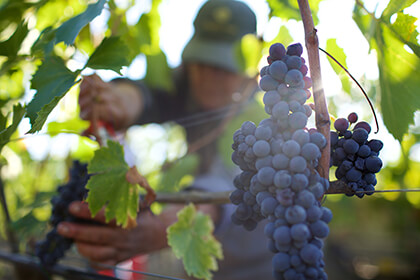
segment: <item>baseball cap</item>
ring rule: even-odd
[[[235,53],[235,47],[237,42],[245,35],[251,33],[256,34],[256,17],[254,13],[245,3],[233,0],[209,0],[200,9],[194,21],[195,33],[184,49],[182,56],[183,62],[199,62],[219,67],[232,72],[242,72],[240,64]]]

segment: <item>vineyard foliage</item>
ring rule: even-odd
[[[99,149],[97,143],[80,134],[90,125],[79,118],[76,100],[82,73],[108,69],[120,76],[136,58],[142,57],[146,63],[144,79],[148,85],[169,89],[173,86],[170,78],[171,72],[166,56],[160,47],[160,34],[161,22],[159,7],[167,0],[152,0],[134,24],[128,19],[128,15],[142,1],[105,1],[54,0],[50,1],[0,0],[0,149],[2,157],[1,178],[5,183],[13,226],[23,243],[29,237],[42,235],[50,208],[48,201],[55,192],[55,186],[66,179],[68,164],[75,158],[90,162],[89,170],[96,174],[89,183],[90,194],[88,199],[94,213],[107,204],[107,219],[116,219],[119,224],[126,224],[129,216],[134,217],[138,206],[138,188],[125,182],[124,173],[128,168],[124,162],[121,147],[112,141],[107,147]],[[378,176],[378,189],[404,189],[420,187],[419,160],[420,125],[418,112],[420,108],[420,48],[416,18],[405,11],[417,2],[413,0],[391,0],[381,13],[367,9],[362,1],[356,0],[354,4],[353,19],[369,45],[371,53],[376,55],[379,80],[370,80],[365,77],[358,77],[368,89],[368,93],[387,130],[401,145],[401,157],[387,164]],[[155,132],[167,135],[165,143],[144,138],[142,150],[151,150],[159,143],[166,146],[166,151],[158,161],[151,153],[145,154],[138,166],[154,188],[165,191],[177,191],[191,182],[197,161],[193,154],[173,164],[164,164],[183,157],[186,151],[184,134],[177,125],[147,125],[141,128],[145,135]],[[274,38],[246,36],[238,45],[237,52],[247,73],[254,74],[258,71],[258,62],[267,55],[269,45],[277,41],[287,45],[295,40],[285,23]],[[53,150],[53,145],[43,157],[34,157],[24,139],[37,138],[74,137],[76,145],[60,154]],[[225,162],[230,164],[232,134],[244,120],[261,120],[264,115],[263,107],[257,104],[230,122],[220,142]],[[295,20],[302,24],[296,0],[268,0],[260,4],[269,6],[269,20],[281,19],[284,23]],[[342,84],[342,91],[334,94],[328,101],[331,115],[338,113],[342,98],[336,98],[346,93],[357,103],[362,99],[360,91],[339,66],[330,62]],[[357,42],[352,46],[341,46],[336,38],[322,38],[320,44],[346,67],[347,63],[346,48],[357,48]],[[402,195],[394,193],[376,197],[377,202],[397,201],[420,208],[420,195],[412,194]],[[184,257],[177,236],[187,230],[180,225],[171,229],[174,248]],[[209,223],[190,208],[179,214],[186,221],[196,216],[198,223]],[[317,15],[323,0],[309,1],[316,26],[322,19]],[[199,269],[196,275],[206,275],[208,269],[214,269],[214,258],[209,256],[205,268]],[[99,33],[91,23],[99,16],[103,19],[104,25]],[[367,110],[358,114],[373,122],[372,114]],[[220,248],[214,247],[210,253],[217,258],[221,257]],[[197,249],[197,255],[188,256],[193,259],[204,252]],[[193,263],[189,269],[198,269]],[[342,199],[333,198],[330,203]],[[198,247],[207,247],[199,242]],[[102,191],[111,184],[107,192]]]

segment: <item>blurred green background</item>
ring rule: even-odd
[[[373,103],[379,118],[380,132],[370,136],[384,141],[385,146],[380,155],[386,165],[378,175],[377,190],[402,190],[401,192],[379,193],[361,199],[342,195],[327,195],[323,204],[332,210],[334,218],[330,225],[330,234],[326,241],[325,258],[330,279],[420,279],[420,192],[408,191],[420,189],[420,66],[420,49],[416,21],[420,14],[420,4],[416,1],[352,1],[314,0],[310,2],[321,46],[343,63],[364,87]],[[25,134],[31,127],[26,117],[8,139],[1,133],[1,177],[11,221],[10,229],[17,238],[20,252],[32,252],[34,242],[45,234],[50,211],[49,199],[55,194],[56,187],[66,181],[68,169],[73,159],[89,160],[98,147],[96,143],[79,135],[89,124],[79,118],[77,103],[78,86],[76,84],[62,99],[49,116],[42,130],[35,134]],[[122,70],[122,75],[135,79],[143,78],[149,83],[170,87],[168,76],[162,75],[179,64],[182,48],[192,34],[192,22],[195,14],[204,1],[170,0],[137,1],[131,0],[110,0],[101,15],[81,30],[72,47],[59,42],[54,47],[53,52],[65,61],[67,67],[72,70],[80,68],[105,36],[122,36],[130,50],[130,64]],[[19,102],[26,103],[32,99],[35,91],[30,89],[30,82],[44,54],[32,46],[37,40],[87,8],[87,2],[76,0],[27,1],[23,0],[0,0],[0,102],[1,124],[3,128],[12,122],[12,106]],[[137,166],[158,191],[175,191],[191,182],[197,159],[192,155],[186,156],[185,134],[182,128],[172,123],[161,125],[152,124],[130,128],[126,141],[137,157]],[[258,38],[246,38],[239,47],[251,75],[264,65],[270,43],[280,42],[286,45],[292,42],[304,42],[303,28],[296,0],[282,0],[246,1],[256,13],[258,21]],[[374,127],[374,121],[369,106],[356,86],[342,70],[321,54],[321,65],[326,96],[332,118],[343,117],[354,111]],[[226,162],[230,162],[231,135],[245,119],[257,120],[266,117],[261,102],[232,121],[220,142]],[[8,250],[6,216],[3,208],[0,213],[1,250]],[[0,277],[10,279],[12,271],[9,265],[0,262]],[[119,75],[111,71],[96,71],[106,81]],[[178,163],[167,168],[165,163],[180,159]],[[88,69],[85,74],[94,72]]]

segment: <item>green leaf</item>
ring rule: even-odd
[[[190,154],[178,160],[174,163],[167,169],[165,169],[159,182],[158,186],[156,190],[159,192],[174,192],[180,190],[180,183],[183,178],[189,174],[194,174],[194,173],[199,165],[199,157],[195,154]]]
[[[419,33],[415,24],[418,18],[402,13],[398,13],[396,21],[392,24],[391,29],[396,37],[402,42],[408,45],[419,58],[420,56],[420,47],[419,43],[417,39]]]
[[[123,66],[128,66],[130,63],[130,50],[120,37],[110,37],[104,39],[90,57],[85,67],[89,67],[95,69],[106,69],[112,70],[122,75],[120,71]]]
[[[414,114],[420,107],[420,95],[417,93],[420,86],[420,57],[416,55],[418,43],[414,42],[413,37],[418,35],[414,29],[414,25],[415,19],[409,16],[403,14],[399,14],[395,23],[390,25],[390,17],[394,11],[398,11],[409,5],[410,1],[403,1],[400,6],[396,1],[391,1],[388,9],[379,19],[375,18],[373,14],[368,14],[359,5],[355,5],[353,16],[359,27],[369,42],[371,47],[376,49],[379,70],[380,102],[384,123],[392,135],[401,142],[404,134],[408,132],[409,124],[413,123]],[[409,53],[405,48],[406,44],[411,47],[415,54]]]
[[[127,226],[129,218],[136,218],[139,202],[139,186],[130,184],[126,179],[126,174],[130,168],[124,160],[124,153],[121,145],[112,141],[107,141],[107,147],[103,147],[95,151],[94,157],[88,166],[88,172],[92,175],[87,184],[86,188],[89,189],[87,200],[92,216],[96,215],[101,208],[105,206],[105,214],[107,222],[114,218],[119,225]]]
[[[41,7],[40,7],[36,13],[36,29],[41,30],[45,29],[49,26],[59,26],[65,21],[69,19],[75,15],[79,14],[86,10],[88,3],[94,1],[76,1],[72,0],[60,1],[55,0],[53,1],[43,1],[46,3]]]
[[[30,119],[31,125],[32,125],[31,130],[27,133],[33,133],[39,131],[45,122],[49,114],[55,107],[68,90],[76,83],[75,81],[79,73],[78,71],[74,72],[70,71],[65,65],[63,60],[61,58],[54,56],[48,56],[33,77],[31,87],[32,88],[38,90],[34,97],[27,106],[27,115]]]
[[[40,34],[35,42],[32,46],[31,49],[31,53],[34,55],[41,54],[42,56],[45,52],[47,54],[51,52],[54,46],[54,41],[57,31],[56,29],[52,29],[52,27],[48,27],[43,30]]]
[[[373,19],[371,15],[366,12],[360,5],[356,5],[354,6],[353,15],[353,19],[366,39],[370,42],[374,32],[375,32],[377,21]]]
[[[152,6],[149,12],[141,16],[135,27],[131,30],[136,42],[139,46],[141,52],[147,55],[151,55],[155,53],[160,51],[159,42],[160,37],[159,32],[161,24],[160,15],[158,10],[161,0],[152,0]]]
[[[379,71],[380,77],[379,77],[381,92],[381,107],[384,122],[391,134],[401,142],[404,134],[408,131],[409,124],[414,123],[414,112],[420,109],[420,94],[417,93],[420,86],[420,58],[417,56],[406,51],[404,47],[404,43],[397,39],[392,32],[386,26],[382,26],[377,30],[376,39]]]
[[[2,131],[0,133],[0,152],[4,146],[9,142],[12,135],[16,130],[19,124],[23,118],[26,112],[25,108],[19,103],[19,104],[13,106],[13,117],[12,124],[8,126],[8,127],[4,129],[5,125],[4,119],[2,119],[2,123],[1,127]]]
[[[99,1],[88,6],[86,10],[82,13],[70,19],[62,24],[57,30],[55,43],[58,43],[62,41],[68,45],[74,44],[75,39],[82,28],[89,23],[102,12],[104,6],[107,0],[97,0]]]
[[[74,117],[74,118],[61,122],[49,122],[47,128],[47,133],[51,136],[55,136],[59,134],[60,133],[72,133],[79,134],[88,128],[90,123],[89,121],[85,121],[81,119],[78,117]]]
[[[158,51],[160,52],[150,55],[146,55],[147,67],[145,79],[145,82],[149,87],[163,89],[172,92],[173,87],[174,87],[171,70],[167,64],[167,60],[165,55],[162,51]]]
[[[27,23],[21,22],[16,29],[14,33],[13,33],[11,37],[5,41],[0,42],[0,56],[6,56],[10,59],[14,58],[17,54],[23,41],[26,37],[28,33],[29,29],[28,28]]]
[[[277,43],[281,43],[285,46],[287,47],[289,44],[293,42],[293,39],[287,27],[285,26],[281,26],[278,33],[275,38],[271,41],[269,42],[265,42],[264,40],[264,48],[266,48],[268,49],[272,44]]]
[[[343,49],[337,45],[336,39],[328,39],[327,42],[326,51],[330,54],[342,65],[347,69],[346,60],[346,56]],[[349,78],[347,74],[336,62],[331,59],[329,59],[329,61],[332,67],[337,74],[340,78],[342,85],[343,90],[348,93],[350,93],[351,85]]]
[[[5,4],[0,7],[0,30],[2,30],[3,31],[6,27],[12,23],[19,23],[23,18],[24,13],[29,9],[40,4],[38,1],[38,3],[34,1],[33,2],[21,0],[10,0]]]
[[[251,77],[256,75],[258,72],[258,64],[261,59],[262,48],[263,46],[262,42],[253,34],[248,34],[243,37],[235,46],[235,57],[239,63],[240,67],[244,73]]]
[[[400,12],[404,9],[410,6],[416,2],[418,0],[391,0],[385,9],[382,14],[382,17],[385,18],[389,19],[394,13]]]
[[[4,75],[0,69],[0,99],[3,100],[17,99],[23,96],[25,90],[24,87],[24,81],[25,73],[24,68],[18,66],[19,68],[8,71]],[[5,64],[2,65],[5,66]]]
[[[37,219],[34,215],[32,211],[27,214],[26,215],[11,223],[11,228],[15,231],[19,233],[19,237],[22,238],[32,238],[37,235],[41,236],[42,233],[45,233],[46,225],[47,227],[46,222],[42,222]]]
[[[270,17],[275,16],[287,20],[294,19],[301,22],[301,16],[298,4],[298,1],[292,0],[267,0],[270,10]],[[309,4],[311,9],[314,22],[315,25],[317,25],[319,21],[317,15],[319,8],[319,3],[323,0],[309,0]]]
[[[216,259],[223,259],[221,244],[216,240],[212,234],[214,226],[210,217],[196,211],[193,204],[189,204],[177,214],[179,220],[167,229],[168,237],[168,242],[177,258],[182,258],[185,269],[188,275],[202,279],[211,279],[212,276],[210,270],[217,270],[218,268]]]

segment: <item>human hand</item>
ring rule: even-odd
[[[87,120],[100,120],[112,124],[115,130],[119,130],[126,129],[135,122],[141,113],[143,104],[141,96],[135,86],[131,84],[123,82],[115,83],[110,83],[104,82],[98,75],[94,74],[89,76],[84,76],[84,77],[80,85],[79,102],[81,118]]]
[[[85,202],[73,202],[69,208],[70,213],[76,217],[97,222],[96,224],[86,224],[66,222],[60,223],[57,228],[59,234],[74,240],[79,253],[91,261],[111,265],[115,265],[120,262],[139,254],[143,254],[158,250],[167,246],[166,233],[166,226],[164,221],[160,220],[158,216],[154,216],[150,211],[144,211],[137,217],[137,227],[130,229],[126,229],[116,226],[115,221],[105,223],[105,214],[102,209],[93,219],[87,205]]]

